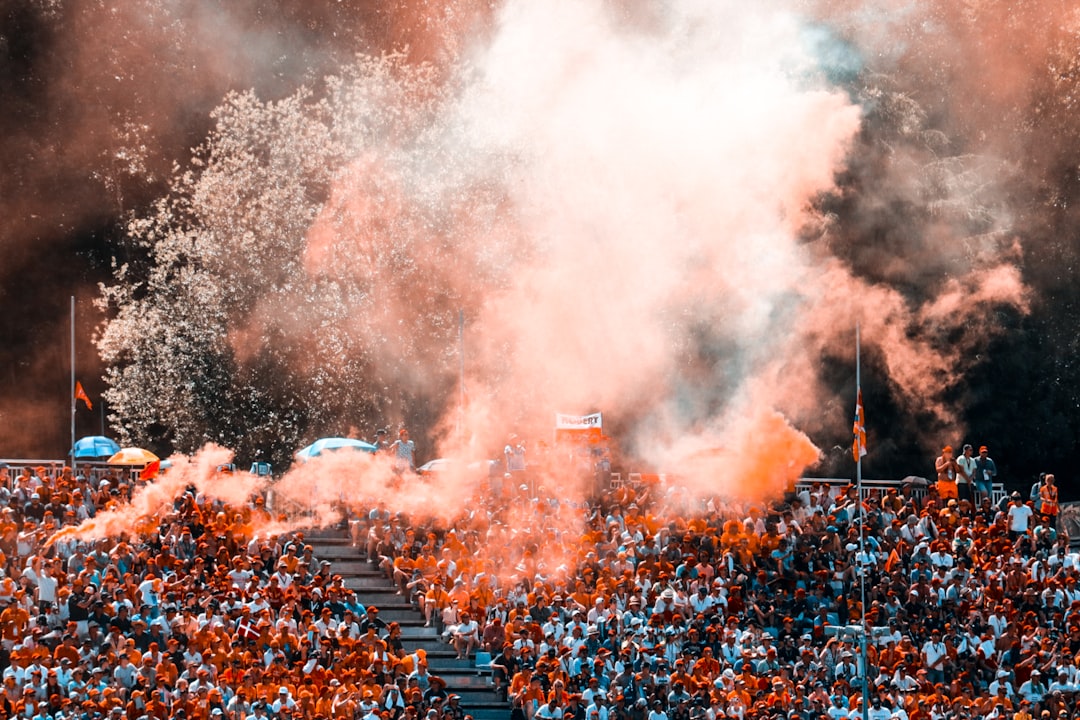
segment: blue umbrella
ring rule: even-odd
[[[102,436],[87,436],[76,441],[72,451],[73,457],[82,459],[91,458],[107,458],[119,452],[121,448],[116,442],[109,438]]]
[[[296,453],[296,457],[301,460],[307,460],[318,456],[327,451],[334,451],[343,448],[348,448],[374,454],[378,448],[374,445],[357,439],[334,437],[320,439]]]

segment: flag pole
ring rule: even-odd
[[[458,421],[458,429],[459,441],[464,449],[465,433],[465,385],[464,374],[465,370],[464,347],[464,314],[463,309],[459,309],[459,398]]]
[[[859,566],[861,614],[861,635],[860,649],[862,668],[862,720],[868,720],[869,716],[868,653],[868,634],[865,579],[867,567],[864,537],[865,521],[865,505],[862,493],[862,476],[861,461],[863,452],[861,443],[856,456],[856,481],[859,506],[859,551],[860,557]],[[860,325],[856,320],[856,371],[857,401],[860,406],[858,411],[861,417],[861,375],[860,358],[861,350]],[[856,442],[860,444],[862,435],[857,435]]]
[[[70,412],[71,412],[70,426],[71,444],[71,460],[72,476],[76,475],[75,440],[75,417],[76,409],[75,386],[75,360],[76,356],[75,349],[75,296],[71,296],[70,301],[70,389],[69,396],[71,404]]]

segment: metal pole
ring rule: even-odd
[[[465,437],[465,387],[464,372],[465,368],[464,353],[464,314],[462,309],[459,309],[459,395],[458,428],[459,440],[464,447]]]
[[[859,570],[861,605],[861,625],[862,629],[860,647],[862,670],[862,714],[863,720],[868,720],[869,700],[867,635],[868,635],[865,578],[867,568],[864,537],[865,517],[865,505],[862,494],[861,450],[857,455],[856,479],[859,508]],[[856,372],[857,398],[861,389],[860,344],[860,327],[857,320],[856,325]]]
[[[74,445],[75,443],[75,414],[76,410],[75,387],[75,297],[71,295],[70,302],[70,388],[69,396],[71,404],[70,411],[71,461],[72,474],[76,476],[76,461]]]

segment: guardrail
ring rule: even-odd
[[[99,480],[109,478],[127,481],[133,483],[138,480],[142,466],[124,466],[110,465],[104,461],[78,460],[75,469],[76,475],[83,475]],[[7,482],[9,490],[14,479],[20,475],[23,469],[28,467],[33,470],[43,466],[49,474],[54,476],[59,475],[61,469],[68,465],[68,460],[13,458],[11,459],[0,459],[0,477],[3,470],[7,471]]]
[[[87,467],[99,480],[107,476],[119,479],[125,479],[133,483],[139,480],[140,466],[112,466],[103,461],[79,461],[76,467],[78,473],[87,474]],[[56,474],[66,463],[55,459],[0,459],[0,469],[7,468],[9,485],[24,467],[36,468],[45,467]],[[864,500],[883,495],[890,488],[899,489],[908,484],[909,480],[869,479],[863,478],[862,483],[862,499]],[[796,491],[809,491],[814,484],[823,484],[833,488],[845,488],[854,482],[849,478],[818,478],[804,477],[796,482]],[[624,473],[612,472],[610,476],[610,485],[614,488],[621,487],[623,483],[638,484],[642,479],[642,474],[637,472]],[[992,503],[997,504],[1006,494],[1003,483],[993,483],[992,488]],[[917,499],[922,499],[927,493],[927,485],[911,484],[910,494]],[[661,483],[667,477],[660,474]]]
[[[884,495],[890,487],[899,490],[906,485],[911,484],[910,495],[915,498],[920,500],[927,495],[927,485],[912,483],[908,480],[870,479],[863,478],[862,483],[861,499],[865,500]],[[816,484],[823,484],[833,488],[845,488],[853,484],[853,480],[849,478],[821,478],[803,477],[795,483],[796,491],[808,491]],[[642,477],[641,473],[628,473],[612,472],[610,483],[613,488],[621,487],[624,482],[634,485],[641,482]],[[994,483],[992,487],[991,502],[996,505],[1005,497],[1006,493],[1003,483]],[[661,481],[665,476],[661,475]]]
[[[899,490],[903,487],[910,484],[910,496],[920,500],[927,495],[927,485],[912,483],[908,480],[863,479],[861,483],[861,499],[866,500],[884,495],[890,488]],[[801,478],[796,484],[796,491],[810,490],[815,484],[822,484],[832,487],[839,487],[846,488],[854,483],[850,478]],[[1006,493],[1003,483],[993,483],[991,490],[991,502],[996,505],[1005,497]]]

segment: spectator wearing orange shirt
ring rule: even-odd
[[[937,494],[944,499],[959,499],[957,479],[960,469],[954,457],[952,446],[947,445],[942,450],[942,454],[935,461],[935,467],[937,482]]]

